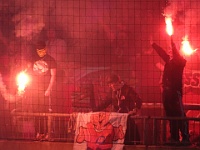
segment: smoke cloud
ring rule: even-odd
[[[31,1],[33,0],[28,1],[22,0],[24,1],[19,1],[17,0],[15,4],[15,7],[21,8],[19,12],[15,14],[12,20],[14,22],[15,28],[15,33],[16,37],[20,37],[25,38],[28,40],[32,40],[33,37],[41,32],[42,28],[43,29],[45,25],[44,15],[45,16],[47,9],[45,9],[45,5],[44,1]],[[24,8],[23,6],[24,3]]]
[[[171,16],[173,19],[175,30],[175,36],[180,39],[185,36],[187,35],[190,40],[191,38],[194,45],[198,45],[199,44],[195,42],[200,38],[198,35],[199,33],[198,27],[199,29],[199,22],[198,15],[200,12],[200,4],[198,1],[186,0],[181,1],[179,0],[169,0],[168,3],[168,4],[164,10],[164,15],[169,16]]]

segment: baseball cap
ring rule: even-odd
[[[120,81],[120,79],[119,75],[113,74],[107,77],[107,83],[116,83]]]

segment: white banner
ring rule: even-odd
[[[124,138],[126,130],[127,118],[128,114],[108,112],[93,112],[91,113],[79,113],[77,117],[76,129],[74,143],[74,150],[122,150],[124,145]]]

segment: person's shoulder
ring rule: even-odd
[[[183,56],[179,55],[180,56],[172,59],[172,60],[174,64],[182,65],[185,66],[187,62],[187,61]]]
[[[129,90],[133,90],[133,88],[131,86],[126,83],[122,83],[122,90],[126,91]]]
[[[132,88],[130,85],[123,81],[121,81],[122,87],[127,88]]]
[[[134,89],[131,85],[127,84],[124,84],[122,88],[129,93],[129,92],[132,93],[136,93],[135,87]]]
[[[48,58],[53,59],[53,57],[49,54],[47,53],[45,57]]]
[[[47,54],[46,55],[46,59],[47,59],[51,61],[56,61],[51,55]]]

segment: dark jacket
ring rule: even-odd
[[[183,72],[184,68],[186,64],[186,60],[179,54],[173,42],[172,45],[172,53],[173,55],[171,60],[169,56],[160,46],[156,45],[158,44],[153,43],[152,46],[161,58],[164,60],[165,64],[163,74],[162,83],[163,89],[169,89],[182,92],[183,82],[182,84]]]
[[[100,110],[104,109],[110,105],[112,105],[112,110],[113,112],[128,113],[130,111],[131,111],[136,108],[140,109],[142,105],[142,100],[136,92],[132,87],[126,84],[122,83],[123,84],[121,88],[116,91],[112,91],[111,89],[107,96],[104,104],[100,104],[102,105],[97,109]]]

